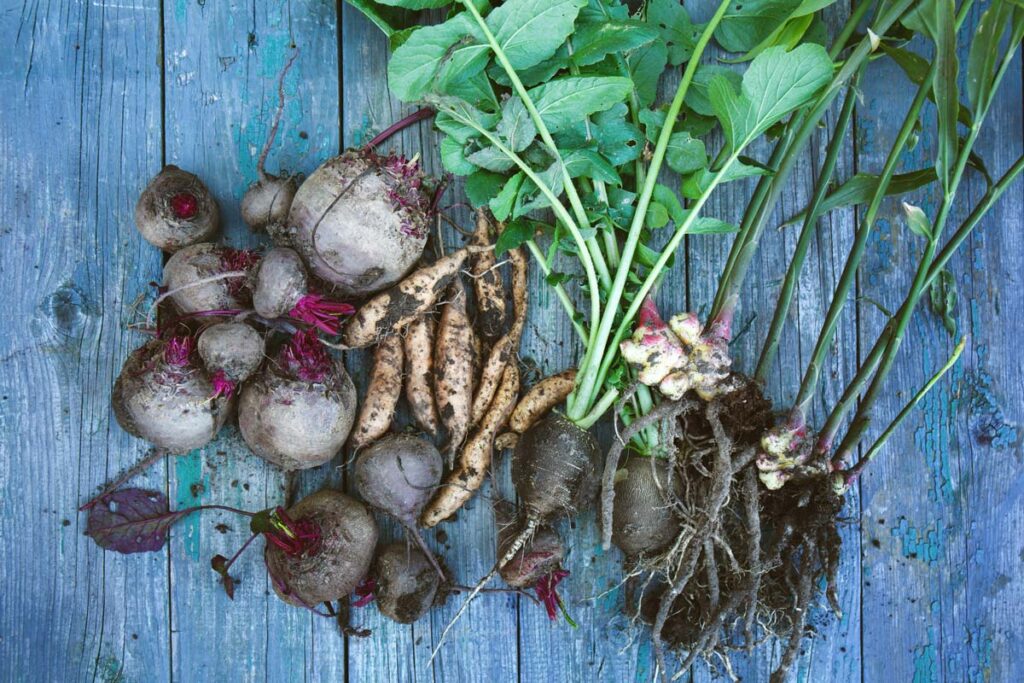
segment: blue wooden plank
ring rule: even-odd
[[[278,106],[278,76],[296,46],[301,53],[285,81],[286,104],[279,134],[268,160],[268,171],[310,172],[338,148],[337,22],[333,5],[311,1],[260,3],[194,3],[183,0],[165,4],[166,160],[199,173],[220,203],[226,242],[237,247],[259,242],[240,221],[239,202],[248,185],[256,179],[256,164]],[[216,512],[189,521],[173,536],[172,553],[173,668],[185,680],[285,680],[312,672],[338,674],[337,662],[344,660],[344,643],[335,628],[323,629],[319,617],[284,604],[272,592],[262,561],[262,540],[236,565],[235,573],[241,580],[234,601],[227,600],[208,564],[214,554],[230,555],[247,537],[246,521]],[[252,511],[284,503],[284,475],[250,453],[232,427],[210,446],[176,461],[170,486],[177,505],[218,502]],[[329,475],[330,465],[302,478],[312,487]],[[216,531],[221,522],[230,525],[228,534]]]
[[[169,678],[166,551],[140,558],[107,554],[82,535],[86,517],[75,512],[100,483],[140,457],[147,448],[120,430],[109,411],[110,389],[125,357],[144,338],[125,326],[138,319],[132,303],[159,271],[160,253],[143,241],[133,226],[134,204],[139,192],[160,166],[161,143],[158,3],[154,0],[127,0],[116,2],[23,3],[0,12],[0,34],[7,48],[0,64],[0,167],[4,188],[0,211],[0,264],[5,286],[4,304],[8,322],[0,335],[0,541],[5,549],[0,564],[0,679],[71,681],[120,676],[160,681]],[[140,482],[161,490],[166,478],[161,464]]]

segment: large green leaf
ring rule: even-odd
[[[476,28],[466,14],[462,13],[441,24],[423,27],[413,32],[403,44],[394,51],[387,65],[388,84],[395,96],[406,102],[420,100],[430,89],[441,65],[451,55],[453,47],[461,40],[471,40]]]
[[[413,10],[436,9],[450,4],[453,0],[375,0],[381,4]]]
[[[445,136],[441,141],[439,147],[440,155],[444,168],[452,174],[461,176],[471,174],[478,170],[477,166],[467,160],[465,153],[464,145],[454,138],[450,136]]]
[[[668,50],[664,41],[659,39],[628,53],[626,58],[631,78],[633,80],[638,102],[641,107],[647,107],[655,101],[659,79],[664,71],[668,60]]]
[[[520,188],[525,177],[524,172],[518,172],[509,179],[500,191],[489,203],[491,211],[497,220],[501,221],[505,221],[511,213],[513,207]]]
[[[668,49],[668,59],[670,64],[675,65],[681,64],[689,59],[703,29],[703,25],[693,24],[686,10],[678,0],[651,0],[647,6],[647,22],[659,31]]]
[[[400,32],[410,29],[415,23],[413,13],[396,7],[387,6],[391,3],[382,4],[373,0],[346,0],[350,5],[358,10],[383,32],[390,39]]]
[[[607,22],[584,24],[578,27],[572,38],[573,53],[572,60],[575,64],[583,66],[597,63],[610,54],[623,53],[650,43],[658,38],[658,32],[644,23],[637,21],[607,21]]]
[[[725,49],[731,52],[745,53],[753,50],[768,37],[801,7],[801,0],[735,0],[727,10],[714,34],[716,41]]]
[[[563,155],[563,161],[569,176],[573,178],[583,176],[614,185],[621,185],[621,179],[614,166],[596,151],[589,149],[576,149]]]
[[[488,14],[486,22],[513,68],[517,70],[527,68],[549,59],[573,31],[573,26],[581,7],[586,4],[586,0],[508,0]]]
[[[566,77],[550,81],[528,91],[529,97],[533,100],[542,120],[549,130],[553,133],[569,127],[596,112],[603,111],[624,100],[632,89],[632,81],[627,77]]]
[[[708,88],[711,81],[714,77],[719,76],[726,78],[736,91],[740,90],[742,82],[742,74],[727,67],[713,64],[701,64],[695,73],[685,99],[685,105],[695,112],[704,116],[711,116],[715,113],[708,96]]]
[[[809,103],[832,78],[833,65],[824,48],[818,45],[805,44],[789,52],[780,47],[770,48],[753,60],[743,77],[741,90],[738,94],[728,80],[721,76],[713,78],[709,87],[709,99],[717,117],[722,124],[730,150],[735,152],[743,148],[761,133],[793,111]]]
[[[705,167],[708,162],[705,145],[702,140],[693,138],[688,132],[676,132],[670,136],[665,158],[666,162],[672,170],[682,175],[692,173]]]
[[[536,127],[521,99],[517,95],[507,99],[502,108],[502,116],[497,128],[498,132],[507,143],[510,149],[515,152],[519,152],[527,148],[537,135]]]

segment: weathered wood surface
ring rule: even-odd
[[[85,519],[74,511],[99,483],[141,457],[146,448],[120,431],[109,410],[109,390],[121,363],[141,337],[126,326],[139,318],[132,304],[160,274],[160,255],[140,239],[131,222],[135,198],[162,163],[178,163],[204,177],[219,200],[232,244],[252,243],[237,210],[274,111],[277,74],[295,44],[302,54],[286,82],[288,106],[269,168],[308,172],[342,145],[358,144],[405,112],[384,89],[385,40],[353,10],[314,0],[249,3],[178,0],[69,0],[11,4],[1,13],[0,102],[0,265],[10,320],[0,333],[0,581],[0,680],[72,681],[247,680],[457,681],[649,680],[653,671],[649,642],[634,636],[618,612],[619,557],[600,553],[592,513],[570,529],[570,602],[579,630],[553,624],[530,602],[499,594],[480,598],[431,667],[426,660],[455,603],[410,628],[388,623],[372,607],[356,612],[356,621],[374,631],[372,639],[341,638],[331,622],[285,606],[273,596],[256,552],[237,565],[241,581],[234,603],[225,598],[207,561],[244,541],[244,524],[214,514],[178,526],[165,552],[127,557],[103,553],[82,535]],[[1023,646],[1024,559],[1020,424],[1024,415],[1024,369],[1013,347],[1024,335],[1021,284],[1024,191],[1017,185],[954,262],[961,298],[956,320],[971,339],[963,362],[907,423],[852,496],[845,529],[840,619],[818,618],[820,636],[803,649],[797,678],[810,681],[1024,680]],[[246,453],[233,429],[208,448],[154,467],[138,483],[166,490],[174,506],[208,501],[259,509],[283,500],[285,477]],[[920,244],[902,227],[895,202],[886,205],[858,286],[859,308],[839,329],[819,410],[836,395],[883,322],[875,302],[892,307]],[[768,386],[779,405],[790,398],[826,307],[858,215],[850,209],[823,220],[783,342],[784,355]],[[839,176],[880,168],[878,152],[896,131],[893,103],[911,90],[896,71],[876,65],[865,80],[854,140],[840,157]],[[738,314],[737,356],[744,367],[752,366],[795,234],[769,230]],[[446,530],[447,541],[428,538],[463,583],[473,583],[489,566],[496,537],[487,499],[481,497]],[[692,239],[659,297],[666,308],[706,308],[727,249],[727,240]],[[918,313],[891,384],[902,392],[878,410],[881,424],[948,354],[953,344],[934,316]],[[571,363],[575,341],[560,309],[533,272],[531,319],[522,351],[547,374]],[[1022,153],[1021,69],[1017,61],[980,147],[995,174]],[[801,208],[825,141],[819,134],[783,200],[779,215]],[[395,141],[406,154],[421,152],[429,170],[439,171],[433,133],[423,126]],[[342,459],[297,478],[299,494],[343,481]],[[777,653],[762,651],[735,664],[743,680],[765,680]],[[746,191],[737,185],[710,207],[724,219],[732,218]],[[927,136],[905,159],[907,169],[923,165],[933,151]],[[366,359],[355,353],[347,360],[362,387]],[[506,462],[497,469],[497,494],[510,495]],[[975,177],[963,197],[976,200],[983,188]],[[923,191],[913,198],[928,209],[937,198]],[[709,680],[714,671],[698,666],[692,680]],[[393,524],[384,524],[384,539],[401,538]]]

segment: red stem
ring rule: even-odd
[[[428,107],[424,107],[409,115],[390,126],[370,140],[365,147],[369,149],[374,148],[387,140],[395,134],[408,127],[420,121],[428,118],[434,115],[434,110]]]
[[[287,62],[280,73],[278,85],[278,105],[273,123],[266,142],[257,163],[257,171],[260,179],[265,178],[265,164],[269,154],[270,149],[276,137],[281,120],[283,115],[285,104],[284,81],[287,74],[294,62],[299,55],[299,51],[296,47],[294,52]]]

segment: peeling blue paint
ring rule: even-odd
[[[934,643],[934,629],[928,628],[928,643],[915,649],[914,654],[914,668],[913,683],[931,683],[939,681],[940,675],[937,653]]]
[[[938,561],[943,547],[943,535],[940,529],[934,525],[929,528],[921,530],[909,523],[906,518],[901,517],[897,526],[891,529],[891,535],[901,541],[901,554],[908,559],[917,559],[932,565]]]
[[[177,484],[175,499],[175,509],[180,509],[200,504],[203,492],[209,487],[208,475],[203,474],[203,463],[202,452],[198,450],[175,459],[175,473]],[[201,533],[200,521],[201,515],[194,514],[177,523],[175,530],[180,537],[185,554],[192,560],[199,560]]]

